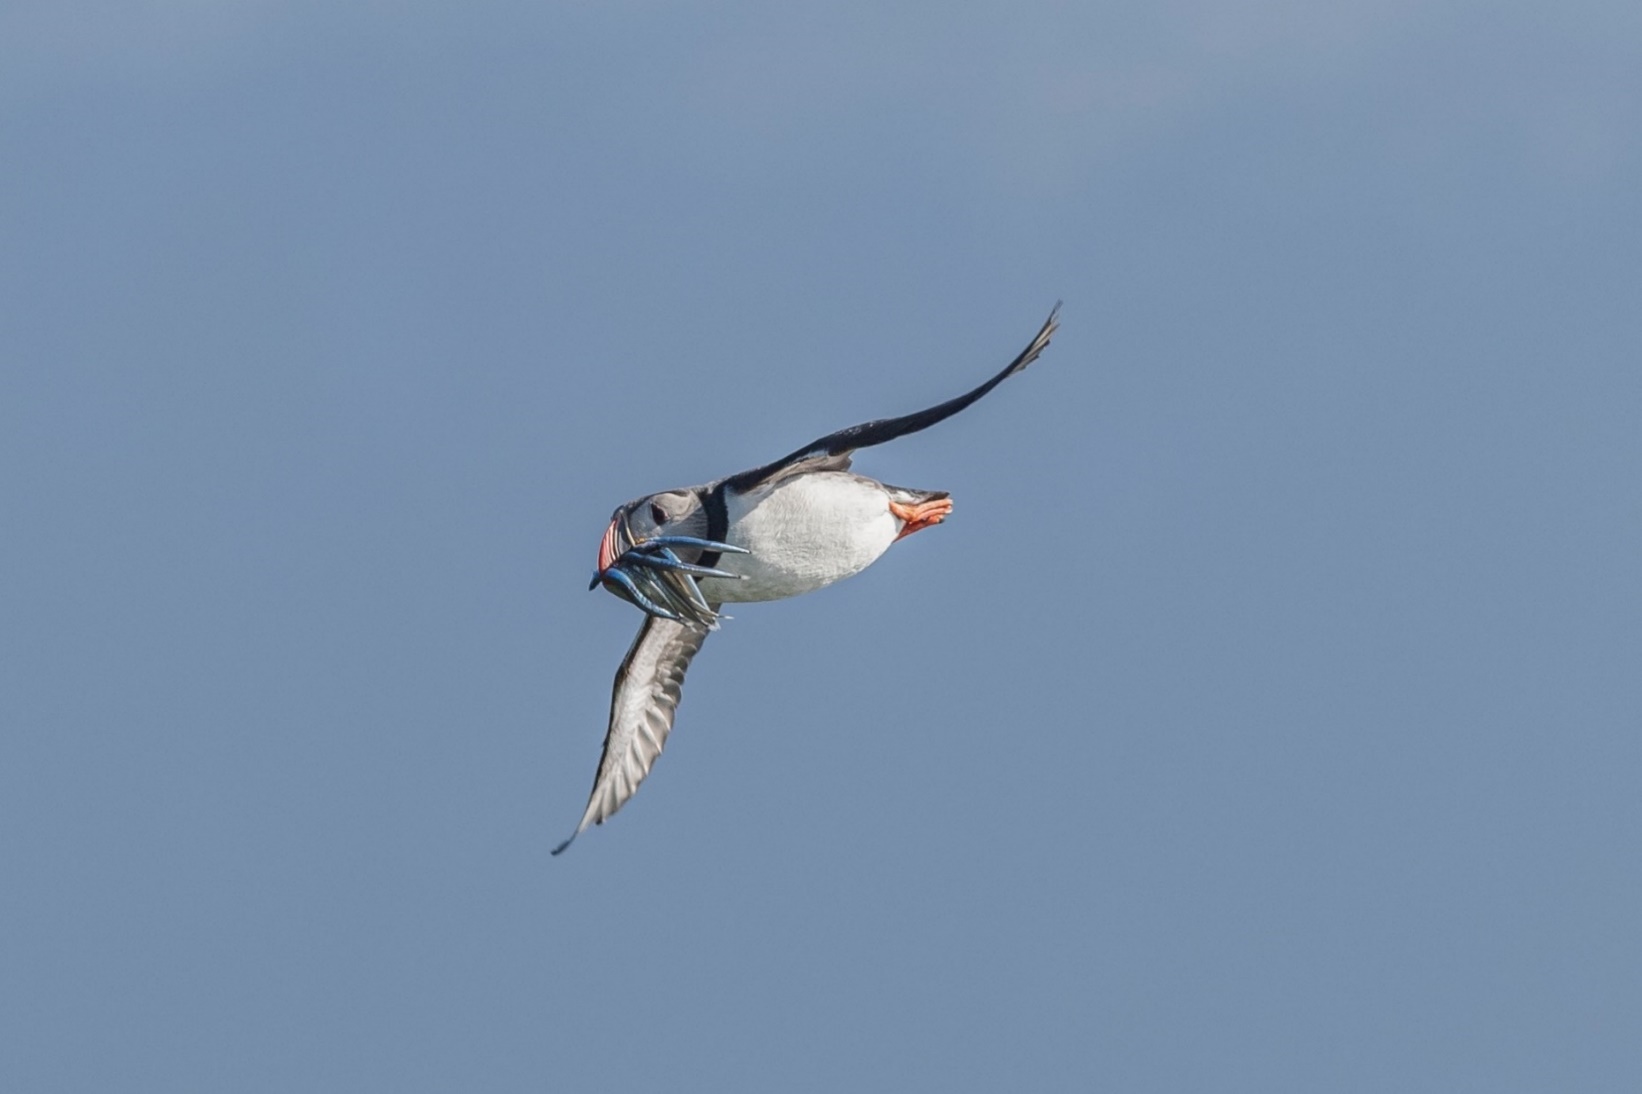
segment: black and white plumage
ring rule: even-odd
[[[601,584],[646,611],[646,618],[615,678],[608,730],[592,793],[576,831],[552,852],[558,855],[588,826],[604,822],[632,797],[660,754],[673,724],[687,667],[718,620],[722,603],[778,600],[808,592],[864,570],[900,538],[944,520],[953,507],[946,492],[893,487],[851,472],[852,452],[928,428],[966,408],[1038,358],[1057,328],[1058,303],[1030,343],[1008,366],[975,389],[920,412],[856,425],[823,437],[771,463],[700,486],[670,490],[636,499],[616,509],[601,541],[594,587]]]

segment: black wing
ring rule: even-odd
[[[1005,379],[1030,365],[1047,346],[1058,325],[1058,302],[1032,341],[1006,368],[973,390],[930,408],[900,417],[872,421],[846,428],[823,437],[774,462],[730,477],[722,484],[742,493],[799,465],[820,465],[842,470],[849,466],[849,454],[857,449],[882,444],[896,438],[928,428],[960,412],[984,396]]]
[[[608,729],[592,793],[576,831],[551,853],[557,856],[589,825],[603,823],[633,796],[663,749],[674,721],[686,670],[709,633],[704,628],[647,615],[615,678]]]

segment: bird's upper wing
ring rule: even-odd
[[[705,629],[647,614],[640,630],[615,677],[608,729],[590,800],[575,832],[551,853],[558,855],[589,825],[600,823],[618,811],[633,795],[663,749],[674,719],[686,670],[708,634]]]
[[[963,410],[984,396],[1005,379],[1033,363],[1048,344],[1058,325],[1058,302],[1029,345],[1003,370],[971,391],[924,410],[899,417],[872,421],[846,428],[820,438],[774,462],[736,475],[724,481],[724,485],[741,493],[795,471],[827,468],[840,470],[849,468],[849,454],[857,449],[881,444],[901,436],[928,428]]]

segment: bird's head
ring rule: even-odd
[[[645,496],[628,502],[616,509],[601,540],[598,555],[598,574],[603,575],[615,561],[632,549],[658,537],[679,535],[700,538],[706,535],[707,517],[700,496],[694,490],[672,490]]]
[[[589,588],[601,586],[655,616],[716,628],[718,617],[696,585],[696,577],[737,579],[739,575],[700,564],[705,554],[746,553],[743,548],[705,538],[709,521],[701,491],[686,489],[648,495],[617,507],[601,540],[598,553],[598,567]]]

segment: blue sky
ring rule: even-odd
[[[20,2],[0,18],[0,869],[0,1087],[31,1091],[688,1090],[1623,1091],[1642,1083],[1642,681],[1642,203],[1642,16],[1633,4],[837,5],[142,3]],[[831,429],[945,399],[1008,361],[1060,298],[1064,328],[1040,363],[942,427],[860,456],[865,474],[954,494],[956,514],[845,584],[790,603],[743,606],[696,660],[667,755],[627,809],[550,862],[586,801],[615,669],[639,617],[586,583],[608,512],[627,498],[752,467]]]

